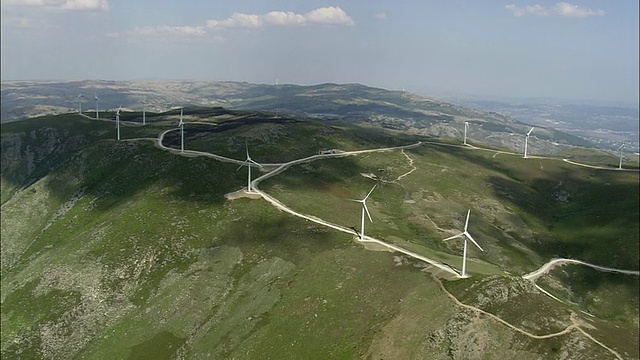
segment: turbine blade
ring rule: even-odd
[[[474,245],[476,245],[481,251],[485,251],[480,246],[472,237],[468,232],[466,232],[463,234],[467,236],[466,237],[474,243]]]
[[[350,199],[346,199],[349,201],[355,202],[362,203],[362,200]]]
[[[363,201],[367,200],[370,195],[374,190],[377,186],[377,185],[378,184],[374,185],[372,189],[371,189],[363,200]]]
[[[529,136],[532,132],[534,129],[534,127],[532,127],[528,132],[526,136]]]
[[[243,166],[245,166],[244,162],[243,164],[242,164],[237,168],[236,172],[240,170]]]
[[[366,205],[366,204],[363,200],[362,204],[364,209],[367,214],[370,221],[371,223],[372,221],[372,219],[369,211],[367,206]]]
[[[460,237],[464,235],[464,233],[461,233],[447,238],[445,239],[443,239],[443,241],[447,241],[452,239]]]
[[[464,231],[467,231],[468,227],[469,220],[470,214],[470,210],[469,208],[465,224]]]
[[[258,163],[252,159],[248,158],[247,161],[248,162],[252,163],[258,166],[259,167],[263,167],[263,165],[262,165],[259,163]]]

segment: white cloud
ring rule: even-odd
[[[207,27],[212,28],[257,28],[269,26],[295,26],[318,25],[334,25],[351,26],[355,24],[353,20],[339,7],[330,6],[315,9],[304,14],[298,14],[293,12],[275,11],[262,15],[254,14],[235,13],[223,20],[211,20],[207,21]]]
[[[197,26],[153,26],[137,27],[133,29],[132,34],[144,36],[173,39],[188,38],[197,38],[210,39],[220,42],[225,41],[223,37],[212,34],[215,29],[236,28],[253,29],[271,26],[299,26],[322,25],[335,25],[350,26],[355,25],[353,21],[340,7],[322,7],[303,14],[281,11],[273,11],[262,15],[254,14],[234,13],[228,18],[221,20],[208,20],[205,25]]]
[[[339,25],[352,26],[355,24],[351,18],[339,7],[322,7],[309,12],[304,15],[308,22],[312,24],[322,24]]]
[[[96,11],[108,11],[110,7],[108,0],[3,0],[1,5],[14,6],[37,7],[48,9],[59,10],[68,10],[73,11],[73,10]]]
[[[534,5],[528,5],[523,7],[519,7],[513,4],[504,5],[506,9],[512,12],[514,16],[521,17],[526,15],[543,16],[583,17],[596,16],[601,16],[605,14],[604,10],[599,9],[595,10],[589,8],[583,7],[565,2],[557,2],[554,6],[548,7],[536,4]]]
[[[375,18],[378,20],[384,21],[388,19],[388,15],[384,12],[379,13],[375,14]]]
[[[597,10],[593,10],[589,8],[583,8],[569,3],[561,2],[556,4],[555,10],[559,15],[563,16],[574,17],[578,17],[599,16],[604,15],[604,10],[599,9]]]
[[[70,10],[94,10],[109,11],[109,5],[108,0],[66,0],[62,6],[63,9]]]

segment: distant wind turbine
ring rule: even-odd
[[[467,131],[469,126],[469,122],[465,121],[464,124],[464,139],[463,144],[466,145],[467,145]]]
[[[121,107],[120,105],[116,113],[116,121],[117,137],[118,142],[120,139],[120,128],[119,124],[120,120],[120,115]]]
[[[244,166],[246,165],[248,169],[247,190],[248,193],[253,193],[253,191],[251,187],[251,170],[252,164],[258,166],[258,167],[262,167],[264,166],[251,159],[250,157],[247,143],[245,143],[246,155],[246,160],[242,163],[238,169],[238,170]]]
[[[98,107],[98,103],[100,100],[97,96],[97,94],[95,94],[96,106],[96,119],[100,118],[99,117]]]
[[[183,112],[183,107],[181,107],[181,109],[179,125],[181,133],[181,153],[185,152],[184,151],[184,131]]]
[[[619,149],[620,153],[619,168],[620,170],[622,169],[623,155],[622,149],[624,148],[624,143],[619,147],[618,151]]]
[[[81,94],[75,99],[77,99],[79,104],[78,109],[78,113],[80,114],[82,113],[81,102],[82,104],[83,95]]]
[[[532,127],[526,135],[525,140],[524,154],[524,158],[527,158],[527,154],[528,140],[530,135],[534,129],[534,127]]]
[[[470,210],[469,208],[463,232],[445,239],[442,241],[447,241],[456,238],[460,237],[464,237],[463,258],[461,277],[466,277],[466,265],[467,243],[467,239],[471,240],[475,246],[482,251],[484,251],[476,241],[472,237],[468,231],[468,227],[470,214]]]
[[[143,105],[143,125],[146,125],[146,112],[145,114],[146,106],[146,101],[144,98],[141,102]]]
[[[351,199],[351,201],[357,202],[362,204],[361,230],[360,235],[360,240],[364,240],[365,220],[365,212],[368,217],[371,223],[372,219],[370,213],[366,204],[366,201],[369,197],[375,188],[376,188],[377,184],[373,186],[373,187],[362,200],[357,200]]]

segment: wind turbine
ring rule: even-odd
[[[263,167],[264,166],[251,159],[248,150],[248,146],[245,142],[246,154],[247,157],[243,164],[242,163],[238,169],[238,171],[241,167],[246,165],[248,168],[248,173],[247,192],[249,193],[253,193],[252,189],[251,188],[251,170],[252,164],[253,164],[259,167]]]
[[[467,243],[467,239],[471,240],[474,244],[476,246],[482,251],[484,251],[468,232],[468,227],[470,214],[470,210],[469,208],[466,220],[464,230],[463,232],[445,239],[442,241],[445,241],[460,237],[464,237],[463,259],[461,276],[466,278],[466,263]]]
[[[620,155],[619,168],[621,171],[622,167],[623,155],[622,150],[624,146],[624,142],[619,148],[618,150],[620,151]]]
[[[467,131],[469,126],[469,122],[465,121],[464,124],[464,142],[463,140],[464,145],[467,145]]]
[[[527,158],[527,151],[528,143],[528,139],[530,135],[534,129],[534,127],[532,127],[526,135],[525,140],[524,154],[524,158]]]
[[[143,99],[141,102],[143,105],[143,125],[146,125],[146,115],[145,110],[146,100]]]
[[[373,191],[376,188],[377,184],[373,186],[373,187],[368,193],[362,200],[357,200],[351,199],[351,201],[357,202],[362,204],[362,209],[361,228],[360,239],[362,240],[364,239],[365,219],[365,211],[371,223],[372,219],[369,211],[366,205],[366,201]]]
[[[78,100],[79,104],[78,109],[78,113],[80,114],[82,113],[81,108],[81,104],[83,97],[83,95],[81,94],[75,99]]]
[[[181,135],[181,153],[185,152],[184,151],[184,131],[183,112],[183,107],[181,107],[180,120],[178,126],[180,127]]]
[[[99,117],[98,107],[98,103],[100,99],[97,96],[97,94],[93,94],[95,95],[96,107],[96,119],[100,118]]]
[[[116,113],[116,121],[117,137],[118,142],[120,139],[120,125],[119,127],[120,115],[121,107],[120,105]]]

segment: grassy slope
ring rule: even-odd
[[[352,244],[352,237],[327,230],[276,211],[261,200],[224,201],[223,194],[243,187],[245,172],[234,173],[235,166],[204,159],[172,156],[153,147],[150,142],[116,142],[109,140],[114,124],[93,122],[80,132],[90,140],[80,148],[60,152],[53,162],[35,162],[46,170],[25,191],[13,192],[31,179],[21,169],[5,168],[3,141],[3,180],[2,357],[138,357],[169,358],[178,354],[191,356],[279,358],[381,356],[397,354],[443,358],[489,353],[510,357],[550,356],[562,349],[578,355],[576,342],[596,354],[602,349],[572,336],[555,341],[532,341],[505,330],[502,325],[467,314],[454,307],[431,279],[411,266],[396,266],[388,253],[372,253]],[[322,172],[295,190],[309,199],[322,200],[332,214],[312,213],[330,219],[336,214],[349,224],[358,224],[358,216],[351,216],[353,204],[342,201],[343,194],[358,198],[373,182],[359,176],[360,171],[375,172],[384,167],[383,175],[391,179],[408,170],[403,154],[390,154],[333,160],[288,170],[278,181],[286,181],[296,170],[301,180]],[[383,209],[404,209],[401,205],[375,200],[371,205],[376,221],[371,231],[388,232],[445,255],[457,253],[434,239],[421,244],[412,235],[421,230],[427,239],[434,233],[415,210],[424,210],[423,199],[438,198],[434,191],[414,194],[422,181],[411,175],[398,184],[383,186],[375,196],[389,194],[414,201],[402,216],[416,218],[412,227],[400,223],[398,214]],[[327,132],[323,145],[374,147],[398,141],[390,140],[368,143],[362,134],[305,124]],[[164,118],[145,128],[125,127],[128,136],[154,136],[171,122]],[[73,129],[86,121],[72,118],[41,119],[39,126]],[[228,136],[234,144],[229,153],[241,159],[243,139],[254,132],[241,128]],[[38,204],[40,200],[48,204],[45,214],[33,214],[33,220],[21,221],[31,208],[19,204]],[[423,149],[408,153],[417,161],[438,162],[416,154],[435,155],[436,149]],[[267,149],[270,143],[294,133],[252,142],[256,149]],[[3,125],[3,135],[25,131],[17,125]],[[289,189],[274,183],[272,191],[279,199]],[[269,162],[283,150],[277,148],[262,161]],[[445,204],[460,213],[464,212],[453,201]],[[317,152],[302,145],[297,152]],[[513,346],[504,350],[505,341]],[[407,328],[418,330],[408,335]]]
[[[506,155],[493,157],[491,153],[429,145],[407,151],[418,169],[398,182],[397,177],[411,169],[407,158],[400,152],[364,155],[311,163],[292,168],[275,178],[267,180],[263,186],[294,209],[348,226],[359,228],[360,213],[357,205],[345,200],[351,198],[361,198],[376,181],[360,174],[373,174],[381,185],[372,195],[369,206],[375,221],[367,226],[369,235],[392,239],[398,238],[437,250],[458,253],[457,243],[443,243],[439,240],[463,228],[466,210],[471,208],[470,231],[487,251],[473,256],[498,265],[511,273],[525,273],[541,265],[553,256],[573,257],[603,265],[629,269],[638,269],[638,174],[633,173],[600,171],[571,166],[556,160],[524,159]]]

